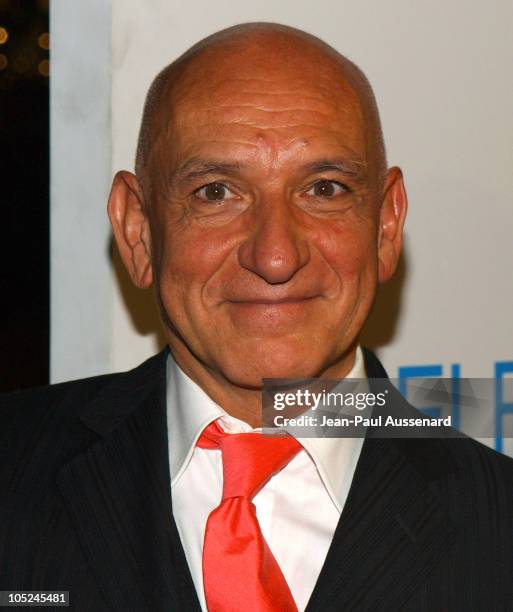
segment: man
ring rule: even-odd
[[[393,276],[401,248],[406,198],[400,169],[387,169],[378,113],[370,85],[357,67],[319,40],[291,28],[269,24],[248,24],[225,30],[197,44],[158,76],[149,91],[140,133],[135,173],[117,173],[109,200],[109,213],[119,251],[134,283],[143,289],[154,284],[169,349],[129,373],[95,378],[10,396],[0,418],[10,453],[2,465],[2,588],[68,590],[74,610],[461,610],[510,609],[512,597],[512,461],[468,439],[300,439],[286,437],[282,460],[245,492],[226,493],[236,480],[250,479],[275,452],[254,428],[260,427],[262,378],[381,378],[387,376],[375,356],[359,347],[358,336],[371,308],[377,285]]]

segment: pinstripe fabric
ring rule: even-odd
[[[69,589],[72,609],[82,612],[200,610],[172,514],[165,412],[165,365],[166,351],[130,372],[11,394],[1,398],[0,416],[0,589]],[[311,612],[359,610],[424,612],[443,611],[504,611],[513,609],[513,461],[469,439],[386,440],[369,437],[364,443],[353,483],[329,552],[307,609]],[[384,377],[384,371],[373,354],[365,352],[368,377]],[[402,415],[414,410],[397,397],[397,409]]]

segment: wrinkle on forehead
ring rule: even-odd
[[[335,117],[340,112],[351,112],[361,116],[359,100],[351,88],[343,86],[340,80],[333,76],[309,75],[301,79],[283,78],[274,80],[271,84],[264,79],[242,79],[228,76],[217,72],[197,81],[194,90],[189,89],[187,94],[181,98],[181,103],[188,103],[189,108],[195,108],[202,112],[214,107],[221,112],[226,108],[253,108],[263,111],[317,112],[322,115]]]

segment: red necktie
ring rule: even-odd
[[[274,474],[284,467],[301,448],[298,442],[292,437],[271,437],[256,433],[225,434],[214,421],[205,429],[197,444],[202,448],[221,449],[223,466],[223,493],[220,505],[210,513],[206,526],[203,555],[203,576],[206,600],[209,612],[271,612],[297,612],[297,608],[285,579],[260,530],[252,498]]]

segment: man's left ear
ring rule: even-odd
[[[380,213],[380,220],[378,249],[379,267],[379,283],[385,283],[394,275],[399,259],[403,241],[403,230],[407,209],[407,197],[400,168],[394,167],[388,170]]]

